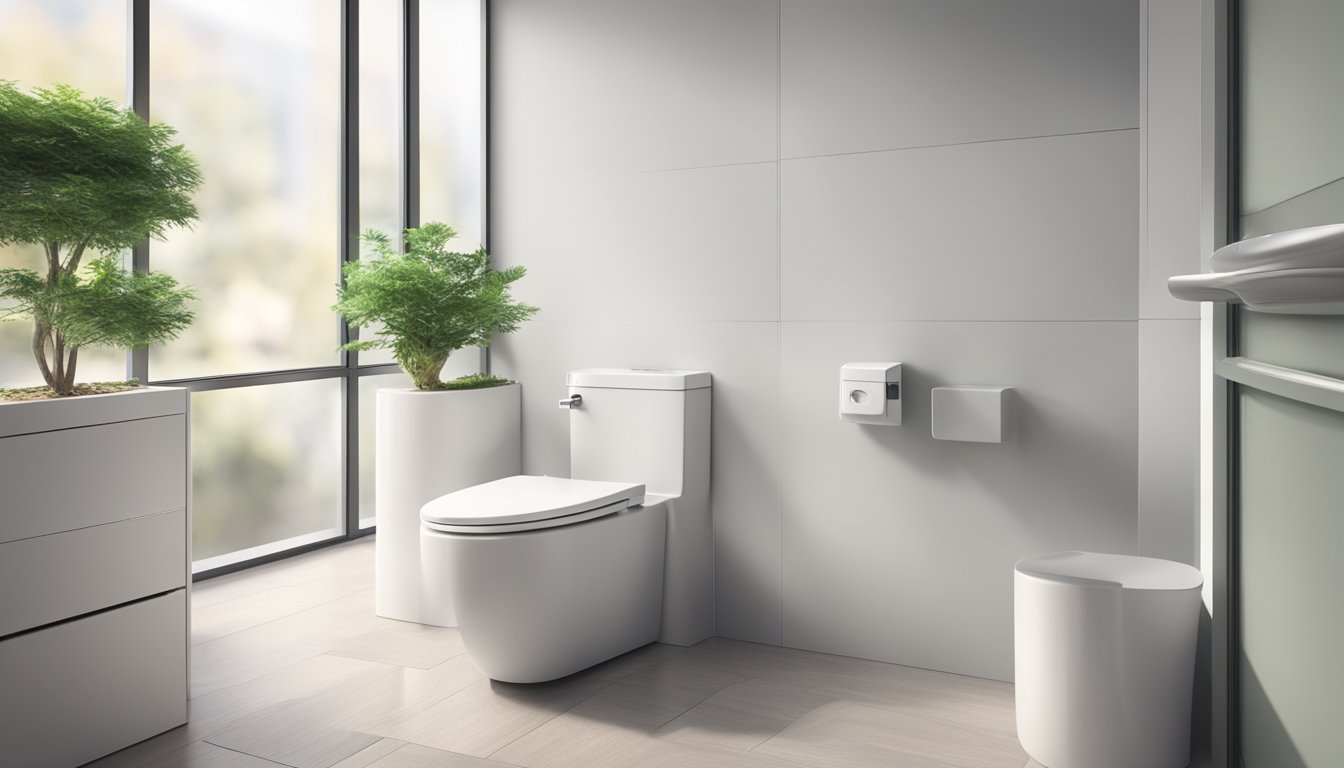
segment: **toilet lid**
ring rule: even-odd
[[[427,525],[442,530],[470,529],[479,532],[507,532],[559,525],[614,513],[644,502],[645,486],[641,484],[585,480],[539,476],[518,475],[474,486],[436,498],[421,507],[421,518]]]
[[[1014,569],[1021,574],[1049,581],[1137,590],[1186,590],[1199,589],[1203,582],[1201,572],[1188,565],[1160,559],[1135,556],[1068,551],[1019,560]]]

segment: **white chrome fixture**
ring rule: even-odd
[[[468,655],[491,679],[521,684],[561,678],[656,640],[690,646],[713,633],[713,557],[709,497],[711,376],[707,372],[598,369],[569,372],[570,397],[559,404],[569,409],[571,479],[519,475],[468,488],[431,501],[422,507],[421,555],[431,596],[452,603]]]
[[[1287,231],[1248,239],[1219,248],[1211,257],[1212,273],[1171,277],[1168,281],[1169,292],[1176,298],[1191,301],[1211,301],[1243,304],[1250,310],[1271,313],[1309,314],[1344,314],[1344,224],[1333,224]]]

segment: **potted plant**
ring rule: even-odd
[[[192,322],[193,315],[186,305],[194,296],[167,274],[129,272],[117,255],[149,236],[160,237],[169,226],[187,226],[198,217],[190,196],[201,183],[196,162],[181,145],[172,144],[173,128],[151,124],[103,99],[86,99],[73,87],[63,86],[23,93],[10,82],[0,81],[0,222],[0,245],[32,244],[41,246],[47,265],[43,274],[27,269],[0,269],[0,314],[0,319],[31,318],[34,324],[31,351],[47,387],[8,393],[10,399],[71,395],[125,388],[129,385],[76,386],[78,352],[88,346],[135,348],[171,340]]]
[[[8,82],[0,82],[0,245],[38,244],[45,258],[44,270],[0,269],[0,318],[33,320],[31,351],[46,386],[0,392],[0,484],[7,498],[0,516],[0,547],[16,569],[0,588],[0,668],[26,671],[0,697],[16,717],[0,734],[20,764],[40,759],[79,765],[186,722],[189,558],[187,485],[188,401],[183,388],[134,388],[134,382],[90,386],[76,383],[79,351],[92,346],[137,347],[173,339],[191,320],[191,292],[166,275],[131,273],[116,254],[144,239],[197,218],[190,196],[201,182],[196,164],[167,126],[153,125],[103,99],[87,99],[68,85],[24,93]],[[55,739],[46,724],[64,718],[99,724],[79,739]]]
[[[487,346],[495,334],[511,332],[538,309],[510,298],[510,286],[526,273],[521,265],[495,271],[484,248],[467,253],[448,250],[455,231],[443,223],[430,223],[404,231],[404,251],[399,253],[387,235],[370,229],[362,236],[372,259],[346,264],[336,306],[352,326],[378,329],[372,338],[349,342],[347,350],[389,349],[415,386],[408,389],[383,388],[377,392],[375,453],[376,559],[376,611],[381,616],[422,623],[456,627],[456,619],[442,579],[423,577],[420,565],[420,507],[445,493],[521,472],[521,402],[518,383],[479,373],[444,382],[439,377],[451,353],[462,348]]]

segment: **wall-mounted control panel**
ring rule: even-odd
[[[840,373],[839,404],[839,416],[841,420],[868,424],[901,425],[901,362],[861,362],[843,364]]]

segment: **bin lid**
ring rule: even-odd
[[[1202,573],[1191,566],[1171,561],[1146,557],[1072,551],[1055,553],[1023,559],[1016,564],[1015,570],[1025,575],[1052,581],[1141,590],[1188,590],[1201,588],[1203,584]]]

